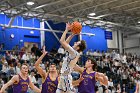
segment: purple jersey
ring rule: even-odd
[[[45,82],[42,84],[42,89],[41,93],[56,93],[58,82],[58,76],[55,81],[53,81],[51,80],[49,74],[46,78]]]
[[[26,80],[22,79],[22,78],[19,74],[19,81],[16,85],[16,83],[13,84],[13,93],[27,93],[29,82],[29,76]]]
[[[96,81],[95,78],[95,74],[96,72],[88,74],[86,71],[86,69],[85,69],[82,74],[82,76],[84,79],[85,80],[81,81],[78,87],[78,93],[95,93],[95,85]]]

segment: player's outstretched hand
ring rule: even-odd
[[[43,53],[46,54],[47,54],[47,51],[44,49],[47,47],[43,46]]]

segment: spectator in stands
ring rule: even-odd
[[[7,73],[9,69],[9,66],[7,62],[4,62],[3,66],[2,67],[2,72]]]
[[[22,57],[21,59],[24,61],[27,60],[25,61],[29,61],[29,56],[27,52],[25,52]]]
[[[11,58],[13,59],[17,59],[17,56],[14,50],[12,53],[11,51]]]
[[[29,71],[33,71],[35,68],[34,63],[30,63],[29,70]]]
[[[35,56],[41,56],[42,54],[41,50],[38,48],[36,44],[35,43],[31,49],[31,52],[35,54]]]
[[[0,76],[0,90],[4,84],[4,82]]]
[[[133,58],[136,59],[137,59],[137,55],[138,54],[134,53]]]
[[[121,89],[122,91],[122,93],[127,93],[126,90],[127,92],[126,87],[126,86],[127,85],[123,84]]]
[[[63,47],[61,45],[59,49],[58,48],[58,53],[64,55],[65,53],[65,51]]]
[[[137,64],[136,67],[136,69],[139,73],[140,71],[140,64]]]
[[[31,63],[35,63],[36,57],[34,53],[31,53],[30,57],[29,55],[29,60]]]
[[[126,53],[122,55],[122,63],[126,64],[127,63],[126,54]]]
[[[17,46],[13,47],[13,49],[12,50],[16,53],[14,54],[18,55],[19,49],[19,45],[15,45]]]
[[[117,93],[121,93],[121,88],[119,83],[117,86],[117,90],[116,91]]]
[[[128,75],[128,70],[126,68],[121,75],[122,75],[122,80],[123,84],[126,84],[127,83]]]
[[[110,77],[110,80],[108,82],[108,86],[111,91],[112,91],[113,87],[114,87],[112,79]]]
[[[98,56],[97,51],[98,50],[94,50],[93,55],[94,56]],[[90,53],[89,52],[89,54],[90,54]]]
[[[49,63],[51,62],[47,61],[46,61],[44,65],[46,70],[46,72],[47,72],[49,68]]]
[[[20,72],[20,68],[21,64],[19,63],[17,63],[17,67],[16,65],[15,70],[16,74],[19,74]]]
[[[8,61],[6,59],[4,55],[1,59],[2,64],[3,64]]]
[[[14,71],[14,67],[10,67],[7,73],[7,76],[11,78],[12,77],[16,74],[15,69]]]
[[[0,50],[3,50],[4,48],[4,44],[2,44],[4,43],[0,44]]]
[[[19,46],[17,44],[15,47],[14,46],[12,50],[16,51],[19,50]]]
[[[32,49],[31,47],[31,52],[35,54],[36,54],[37,49],[37,45],[35,44],[34,43]]]
[[[34,71],[32,70],[29,76],[30,79],[32,83],[36,84],[37,83],[36,79],[34,75],[35,75]]]
[[[25,52],[26,48],[25,50],[25,47],[22,47],[19,54],[20,56],[21,58]]]
[[[40,66],[44,71],[46,69],[44,63],[42,63],[42,60],[39,65],[40,65]]]
[[[137,74],[137,78],[136,87],[135,93],[139,93],[140,91],[140,74]]]
[[[6,60],[10,60],[10,56],[11,56],[9,52],[7,50],[5,56]]]
[[[32,83],[36,85],[37,87],[36,83],[38,82],[36,80],[34,71],[32,70],[29,76],[30,79]],[[29,90],[29,93],[34,93],[34,91],[29,88],[28,92]]]

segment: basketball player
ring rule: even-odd
[[[45,50],[45,45],[43,48],[43,53],[37,61],[36,60],[35,67],[40,75],[41,75],[43,84],[42,85],[42,89],[41,93],[56,93],[56,91],[58,84],[58,78],[59,80],[57,70],[56,68],[56,65],[54,64],[50,64],[49,69],[49,71],[47,72],[43,71],[43,70],[39,65],[46,54],[47,52]]]
[[[138,77],[138,81],[136,83],[136,88],[135,93],[140,93],[140,74],[138,74],[137,77]]]
[[[80,54],[79,53],[83,51],[86,47],[85,41],[81,41],[75,42],[73,47],[70,46],[69,43],[73,37],[74,35],[75,34],[70,35],[67,39],[68,40],[65,40],[67,32],[70,30],[71,30],[70,24],[68,22],[66,25],[66,28],[60,40],[62,46],[64,47],[68,54],[66,54],[65,58],[63,60],[62,67],[60,73],[61,73],[60,77],[60,81],[58,85],[58,87],[56,93],[73,93],[73,89],[74,91],[72,84],[72,79],[71,72],[73,68],[77,62],[80,56]]]
[[[73,81],[73,85],[78,86],[78,93],[95,93],[95,85],[96,81],[99,81],[102,85],[107,86],[108,84],[108,79],[104,74],[97,72],[94,71],[97,65],[94,59],[92,58],[88,58],[85,65],[85,68],[80,67],[77,65],[75,65],[74,70],[80,73],[81,74],[81,78],[79,80],[75,81]]]
[[[39,93],[42,91],[36,87],[31,81],[28,76],[28,65],[26,64],[22,64],[21,68],[21,72],[17,75],[14,75],[9,82],[8,82],[1,88],[0,93],[4,93],[5,89],[6,89],[11,85],[13,85],[13,93],[27,93],[28,87],[29,85],[31,88],[32,89],[36,92]]]

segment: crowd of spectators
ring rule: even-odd
[[[139,80],[140,80],[139,73],[140,75],[140,61],[135,54],[133,55],[129,53],[127,54],[120,54],[114,51],[105,53],[104,51],[100,53],[99,51],[93,51],[95,52],[87,51],[87,53],[85,55],[81,54],[81,58],[79,60],[78,64],[81,64],[79,65],[84,66],[85,61],[88,55],[94,57],[98,65],[97,67],[97,71],[101,72],[107,75],[108,77],[108,86],[104,87],[105,86],[102,86],[98,81],[96,85],[97,85],[98,93],[103,93],[103,91],[108,90],[108,93],[134,93],[135,89],[136,82]],[[19,73],[20,71],[20,67],[22,63],[28,63],[29,65],[29,76],[31,80],[37,87],[41,87],[42,81],[41,77],[37,72],[34,66],[35,61],[36,61],[41,54],[42,54],[40,49],[39,49],[34,45],[32,49],[31,48],[31,53],[27,53],[24,48],[19,52],[15,51],[17,50],[11,51],[0,52],[0,88],[5,83],[14,75]],[[55,50],[55,49],[50,52],[47,53],[47,54],[40,65],[46,72],[48,69],[49,63],[53,62],[57,64],[57,67],[59,71],[60,71],[62,63],[63,57],[65,54],[65,50],[61,47],[57,50],[59,51]],[[78,79],[80,75],[76,72],[72,72],[74,73],[72,75],[74,79]],[[7,93],[11,93],[12,87],[9,87],[7,91],[9,92]],[[29,89],[29,93],[33,93],[34,92]]]
[[[114,50],[112,52],[108,53],[103,52],[101,53],[98,51],[91,52],[89,51],[88,50],[87,55],[94,56],[94,57],[96,60],[98,65],[97,70],[98,71],[103,73],[107,75],[108,77],[108,87],[106,88],[97,83],[99,93],[103,93],[103,90],[108,89],[108,93],[134,93],[136,86],[136,82],[140,80],[139,73],[140,75],[140,59],[136,57],[138,56],[136,54],[132,55],[131,53],[120,54]]]

